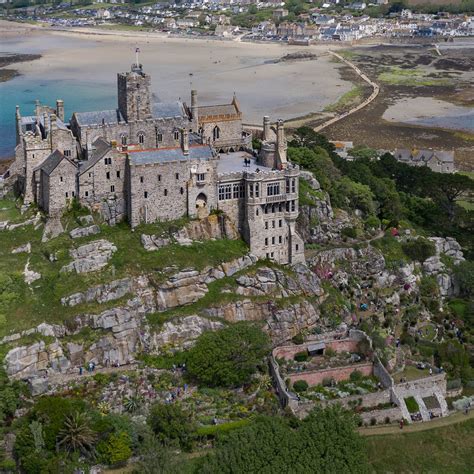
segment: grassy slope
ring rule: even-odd
[[[153,281],[158,282],[166,278],[165,268],[173,266],[173,272],[186,268],[200,269],[234,259],[247,253],[248,249],[244,242],[240,241],[219,240],[196,243],[189,247],[170,245],[155,252],[148,252],[141,246],[140,237],[142,232],[159,234],[168,233],[179,228],[185,221],[142,226],[133,233],[125,223],[112,227],[101,225],[101,234],[74,240],[70,239],[66,233],[46,243],[41,243],[43,227],[35,231],[32,225],[10,231],[0,231],[0,337],[13,331],[26,329],[45,321],[52,323],[62,322],[73,315],[85,312],[99,312],[118,302],[100,305],[95,303],[82,305],[71,308],[63,307],[60,302],[61,298],[94,285],[109,282],[115,279],[146,273],[150,275]],[[96,239],[106,239],[114,243],[118,248],[109,263],[102,271],[79,275],[73,273],[67,274],[59,272],[62,266],[71,261],[69,254],[70,249]],[[12,201],[0,200],[0,220],[23,221],[26,216],[20,216]],[[43,277],[28,287],[23,280],[23,270],[29,258],[30,269],[40,273]],[[32,243],[32,254],[11,254],[11,250],[28,242]],[[68,218],[68,230],[78,225],[73,218]],[[57,255],[57,261],[51,262],[48,257],[52,254]]]
[[[474,472],[474,419],[470,418],[468,421],[430,430],[410,433],[401,433],[393,435],[375,436],[366,438],[370,463],[375,473],[441,473],[445,474],[458,473],[469,473]]]

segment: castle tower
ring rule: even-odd
[[[118,86],[118,107],[121,114],[127,122],[144,120],[151,117],[151,79],[149,75],[143,72],[142,64],[133,64],[130,72],[117,74]]]
[[[263,141],[268,141],[270,138],[270,120],[269,116],[264,116],[263,119]]]
[[[181,132],[181,145],[182,151],[185,156],[189,155],[189,134],[187,129],[182,127]]]
[[[275,168],[282,169],[287,167],[287,144],[285,136],[284,128],[284,124],[283,120],[279,119],[277,123],[277,130],[276,153],[276,164]]]
[[[19,143],[20,145],[22,132],[21,125],[21,117],[20,108],[17,104],[16,107],[16,116],[15,114],[16,120],[16,142],[17,146]]]

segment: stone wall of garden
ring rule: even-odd
[[[402,413],[399,407],[395,407],[390,409],[378,410],[372,410],[374,411],[360,413],[361,419],[364,424],[372,424],[375,418],[377,424],[386,423],[387,419],[390,420],[389,422],[399,421],[403,418]]]
[[[291,385],[298,380],[305,380],[309,386],[315,386],[321,384],[326,379],[333,379],[337,382],[348,380],[352,372],[357,371],[361,373],[365,376],[370,376],[373,372],[373,362],[365,362],[358,364],[352,364],[348,366],[316,370],[312,371],[306,371],[287,375],[287,378],[291,381]]]

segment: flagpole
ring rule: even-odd
[[[135,50],[136,56],[136,66],[139,67],[139,63],[138,56],[139,48],[136,48],[136,52]]]

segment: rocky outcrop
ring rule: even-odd
[[[187,349],[193,345],[195,341],[204,331],[221,329],[224,326],[222,322],[217,321],[213,321],[209,319],[195,315],[192,315],[176,319],[164,323],[161,329],[158,333],[154,333],[150,335],[149,350],[152,352],[159,352],[165,347],[168,349],[178,350]]]
[[[29,259],[25,266],[23,274],[24,274],[24,281],[29,285],[30,285],[35,281],[41,278],[41,274],[32,270],[29,269]]]
[[[69,264],[61,268],[61,272],[69,272],[84,273],[96,271],[106,266],[113,253],[117,250],[116,246],[107,240],[101,239],[81,246],[76,249],[70,250],[70,255],[74,260]]]
[[[0,230],[7,231],[15,230],[15,229],[24,227],[30,225],[34,225],[36,229],[37,228],[41,225],[41,215],[38,213],[33,217],[24,221],[16,223],[9,223],[9,221],[4,221],[0,222]]]
[[[169,238],[159,237],[155,235],[141,234],[141,242],[146,251],[155,251],[161,248],[170,244],[172,240]]]
[[[453,259],[453,263],[456,265],[460,263],[465,260],[463,254],[462,249],[459,243],[453,238],[449,237],[445,238],[437,237],[432,237],[428,239],[435,244],[436,250],[436,255],[444,254]]]
[[[29,241],[28,243],[15,248],[11,251],[12,254],[25,253],[31,253],[31,245]]]
[[[282,270],[265,267],[260,268],[252,275],[243,275],[237,279],[238,286],[236,290],[236,294],[246,296],[260,296],[265,295],[283,298],[294,295],[317,296],[321,295],[320,279],[304,265],[299,264],[292,268],[294,272],[283,272]]]
[[[42,237],[42,243],[46,242],[58,236],[64,232],[64,229],[62,225],[61,221],[59,217],[51,217],[46,220],[45,226]]]
[[[95,225],[90,225],[92,226],[84,227],[79,227],[72,230],[71,230],[69,234],[72,239],[75,239],[92,235],[95,235],[101,232],[99,226]]]

